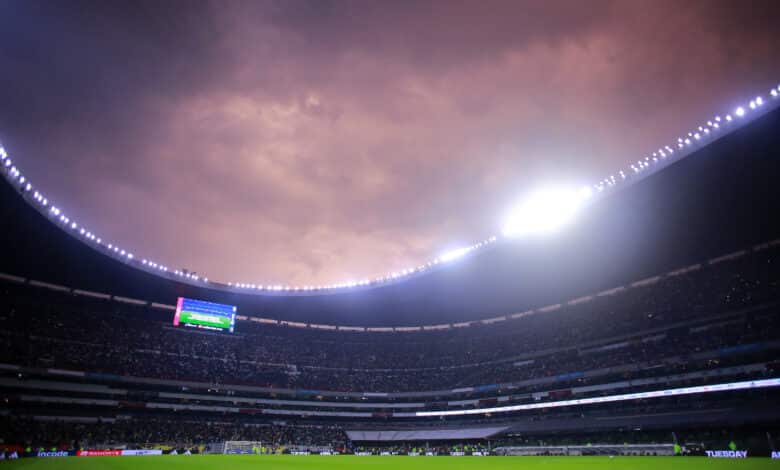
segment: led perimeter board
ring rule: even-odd
[[[215,303],[210,302],[179,297],[177,303],[175,314],[173,321],[173,326],[178,326],[181,324],[185,326],[211,330],[234,332],[235,318],[237,310],[235,306]]]

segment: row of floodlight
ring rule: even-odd
[[[535,231],[539,232],[549,230],[564,222],[564,218],[550,217],[557,211],[568,217],[596,193],[600,193],[656,165],[674,154],[714,136],[723,128],[744,117],[751,111],[758,111],[765,103],[764,98],[758,95],[745,106],[737,106],[732,113],[715,117],[683,137],[679,137],[675,145],[666,145],[623,170],[577,192],[567,190],[550,192],[541,192],[533,197],[531,201],[519,207],[504,227],[503,233],[505,237],[513,237]],[[46,211],[51,219],[65,229],[100,248],[105,252],[121,259],[125,262],[139,263],[144,269],[156,272],[163,272],[188,280],[209,283],[208,278],[182,270],[170,271],[167,266],[148,259],[137,260],[132,253],[111,243],[104,244],[102,239],[64,214],[58,207],[49,204],[48,200],[39,190],[33,190],[33,186],[12,162],[4,147],[0,146],[0,168],[5,170],[8,179],[17,183],[23,192],[32,194],[32,199]],[[458,259],[497,241],[497,236],[491,236],[479,243],[449,251],[423,264],[374,278],[357,281],[349,281],[327,285],[306,286],[272,285],[229,281],[228,286],[237,289],[277,292],[284,291],[317,291],[370,286],[390,282],[425,271],[438,265]],[[780,85],[769,90],[770,96],[774,99],[780,98]]]
[[[566,188],[545,188],[529,195],[525,201],[511,212],[504,223],[503,236],[512,237],[535,234],[547,234],[560,228],[573,219],[576,214],[593,195],[615,187],[624,182],[653,167],[686,148],[715,137],[725,127],[746,116],[749,111],[743,106],[739,106],[734,109],[733,114],[728,114],[723,118],[716,116],[711,120],[688,133],[686,137],[679,137],[675,145],[665,145],[627,168],[609,176],[591,186],[582,187],[579,192]],[[748,110],[757,110],[765,104],[764,99],[758,95],[747,104]],[[776,99],[780,96],[780,86],[770,89],[770,95]]]
[[[671,156],[675,153],[675,148],[679,151],[709,138],[714,138],[723,127],[733,124],[736,118],[744,118],[749,111],[742,105],[735,108],[733,114],[726,114],[723,118],[716,116],[705,124],[701,125],[696,129],[687,133],[687,136],[679,137],[675,145],[665,145],[650,155],[630,165],[630,170],[634,175],[642,172]],[[618,172],[619,179],[611,175],[592,186],[599,192],[603,191],[609,187],[616,186],[618,182],[628,179],[631,173],[621,170]],[[764,97],[757,96],[746,105],[751,110],[757,110],[765,104]],[[780,85],[769,90],[770,96],[774,99],[780,98]]]
[[[37,204],[42,212],[48,215],[51,220],[65,230],[69,230],[74,236],[78,236],[88,242],[92,242],[106,252],[121,258],[126,262],[134,260],[133,253],[111,243],[104,244],[102,239],[91,231],[80,225],[69,217],[58,207],[49,203],[48,199],[41,191],[34,189],[32,184],[13,164],[4,147],[0,146],[0,156],[1,166],[7,170],[7,175],[10,180],[17,182],[21,190]],[[155,267],[167,272],[167,267],[153,263]],[[147,264],[146,259],[143,264]]]
[[[356,281],[349,281],[340,283],[325,285],[306,285],[302,286],[288,285],[269,285],[249,283],[238,283],[229,282],[227,286],[239,289],[255,290],[273,292],[288,291],[298,292],[321,291],[359,287],[371,286],[394,281],[414,274],[418,274],[442,263],[446,263],[462,257],[469,253],[482,248],[497,241],[497,237],[493,236],[475,244],[449,251],[430,261],[416,267],[412,267],[394,272],[384,276]]]

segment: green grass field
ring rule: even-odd
[[[40,469],[119,470],[127,469],[156,470],[298,470],[361,469],[382,470],[386,469],[421,470],[441,469],[530,470],[561,470],[565,469],[600,470],[684,470],[705,469],[709,470],[728,469],[760,470],[780,467],[780,461],[767,458],[731,459],[709,459],[702,457],[675,458],[669,457],[469,457],[345,456],[304,456],[200,455],[186,456],[173,456],[91,457],[33,458],[0,462],[0,469]]]

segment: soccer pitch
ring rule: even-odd
[[[665,470],[710,469],[764,469],[777,468],[779,463],[768,458],[728,459],[710,459],[701,457],[474,457],[340,456],[296,456],[214,455],[164,456],[95,457],[32,458],[1,462],[0,469],[57,469],[104,470],[125,469],[158,470],[258,470],[278,470],[381,469],[427,470],[431,469],[542,470],[576,469],[591,470],[626,470],[661,469]]]

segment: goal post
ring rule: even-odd
[[[223,451],[224,454],[261,454],[262,445],[262,441],[225,441]]]

